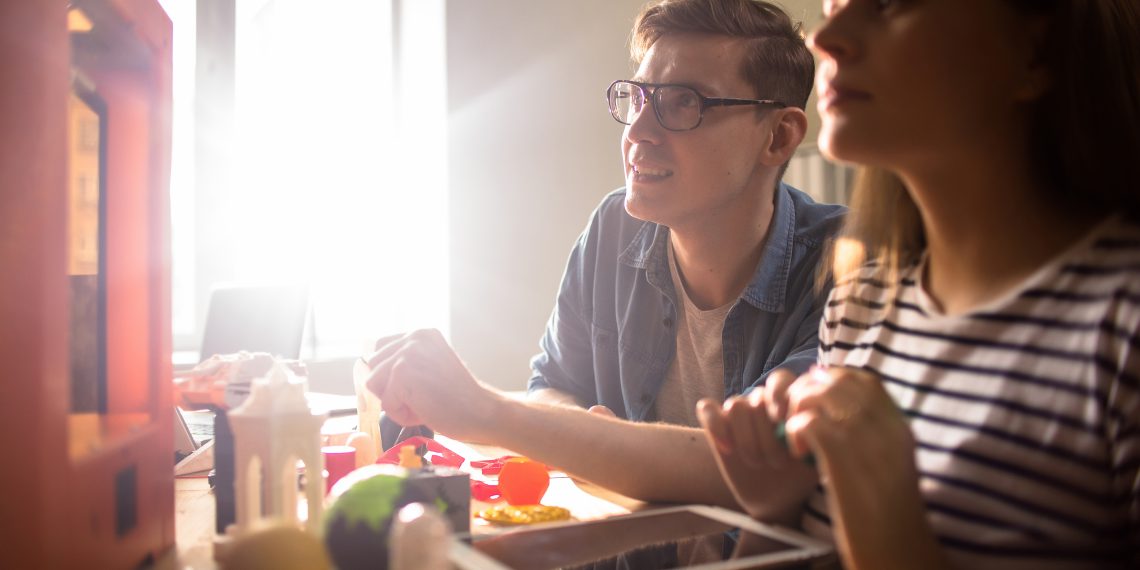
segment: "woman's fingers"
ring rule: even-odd
[[[787,419],[785,426],[785,430],[790,453],[797,458],[802,458],[810,454],[819,457],[821,461],[826,459],[827,454],[815,454],[812,450],[820,448],[820,434],[830,428],[827,418],[813,411],[805,411],[794,414]],[[818,466],[823,469],[822,465]]]
[[[821,460],[832,459],[831,464],[837,465],[837,458],[867,455],[887,441],[897,441],[900,447],[914,446],[910,441],[911,433],[905,421],[877,376],[867,371],[849,368],[815,368],[796,380],[786,391],[789,417],[786,428],[794,453],[799,454],[811,451]]]
[[[768,416],[774,420],[779,421],[787,417],[787,390],[798,378],[792,371],[785,369],[779,369],[770,373],[763,388],[763,398],[766,404]]]

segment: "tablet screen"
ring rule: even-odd
[[[476,539],[472,548],[509,568],[518,569],[560,568],[589,569],[656,569],[691,568],[712,564],[719,567],[750,568],[792,567],[820,557],[825,551],[805,547],[792,540],[783,540],[778,534],[757,532],[691,511],[674,509],[656,513],[643,513],[575,524],[529,529]],[[738,564],[722,565],[723,561],[736,561]]]

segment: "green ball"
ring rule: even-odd
[[[408,485],[408,471],[398,466],[382,464],[365,466],[350,473],[337,482],[330,491],[330,501],[324,516],[324,538],[326,546],[337,568],[343,570],[387,568],[388,559],[388,537],[393,517],[404,506],[416,502],[432,504],[435,497],[428,497],[414,485]]]

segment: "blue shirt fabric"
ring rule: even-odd
[[[625,188],[610,193],[600,204],[571,252],[556,303],[540,345],[542,351],[532,359],[528,392],[551,387],[571,395],[583,406],[604,405],[623,418],[639,421],[653,420],[654,403],[675,353],[675,316],[680,305],[671,278],[667,253],[668,227],[632,218],[625,210]],[[826,245],[835,234],[846,208],[836,205],[818,204],[802,192],[782,183],[775,193],[775,207],[762,257],[751,280],[727,316],[723,330],[724,396],[729,397],[764,382],[769,372],[780,367],[802,372],[816,361],[819,321],[828,291],[816,288],[817,267]]]

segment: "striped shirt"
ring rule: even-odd
[[[819,360],[823,365],[861,368],[878,374],[909,422],[916,439],[916,460],[929,523],[948,556],[961,568],[1085,568],[1140,567],[1140,238],[1140,228],[1110,219],[1002,298],[964,316],[944,316],[922,287],[923,260],[903,272],[895,288],[882,281],[882,269],[868,265],[832,291],[820,328]],[[823,486],[809,500],[803,528],[818,537],[832,536]]]

